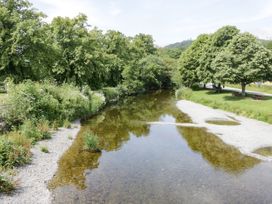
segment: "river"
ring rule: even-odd
[[[82,124],[80,132],[73,144],[61,158],[57,172],[48,185],[53,195],[53,203],[157,203],[272,203],[272,165],[268,162],[262,162],[256,159],[242,154],[235,148],[225,144],[216,136],[201,128],[191,127],[178,127],[170,123],[191,123],[190,118],[178,110],[173,93],[166,91],[162,91],[135,97],[130,97],[119,103],[111,106]],[[99,142],[102,152],[92,152],[84,151],[84,133],[93,131],[99,138]],[[146,122],[170,122],[169,125],[155,124],[150,125]]]

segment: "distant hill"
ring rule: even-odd
[[[178,48],[185,49],[191,45],[193,41],[191,40],[184,40],[186,41],[178,42],[165,46],[164,48],[172,49],[173,48]]]
[[[272,49],[272,40],[268,40],[260,39],[259,40],[266,48],[271,49]]]

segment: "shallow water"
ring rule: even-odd
[[[149,125],[145,122],[157,121],[187,123],[191,120],[176,108],[175,101],[170,92],[156,92],[156,93],[130,98],[119,104],[110,107],[84,124],[78,136],[72,146],[62,157],[59,162],[59,167],[54,178],[50,181],[49,185],[54,197],[54,203],[188,203],[272,203],[272,165],[241,154],[236,148],[225,144],[217,137],[199,128],[177,127],[173,125]],[[83,134],[88,131],[92,131],[99,136],[102,153],[94,153],[83,151]]]

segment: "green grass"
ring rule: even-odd
[[[247,85],[246,88],[246,90],[250,91],[254,91],[267,93],[272,94],[272,85],[261,85],[259,86],[255,84],[250,84],[252,85]],[[241,86],[237,84],[228,84],[225,86],[229,87],[241,89]]]
[[[42,152],[45,153],[49,153],[48,147],[44,146],[42,146],[41,149]]]
[[[228,111],[251,118],[267,122],[272,124],[272,97],[265,97],[264,100],[255,100],[249,97],[233,96],[231,92],[214,93],[214,91],[206,90],[201,90],[197,91],[192,91],[189,97],[187,93],[186,99],[209,106],[213,108],[222,109]]]
[[[15,189],[15,184],[11,179],[4,176],[0,175],[0,192],[2,192],[8,194]]]
[[[87,132],[86,134],[85,132],[84,140],[84,144],[85,150],[94,151],[100,151],[99,146],[98,148],[99,142],[98,137],[94,134],[91,132]]]

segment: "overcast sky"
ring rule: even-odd
[[[73,17],[81,12],[88,16],[89,22],[92,26],[96,26],[103,30],[113,29],[118,30],[129,36],[133,36],[138,33],[145,33],[150,34],[154,37],[156,44],[161,46],[188,39],[193,39],[201,33],[209,33],[214,31],[224,25],[234,25],[243,31],[248,31],[261,38],[272,39],[272,0],[30,0],[34,6],[48,15],[48,21],[57,16],[64,16]]]

